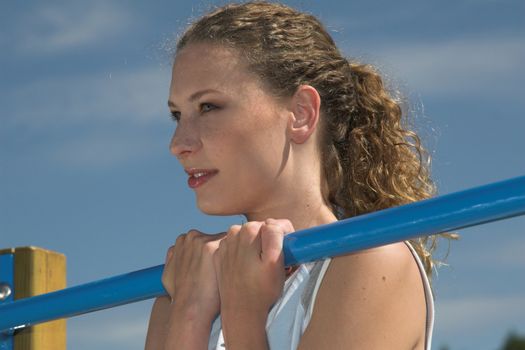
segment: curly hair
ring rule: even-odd
[[[423,147],[417,134],[406,127],[405,116],[400,105],[387,91],[379,74],[371,65],[358,63],[343,56],[327,31],[316,17],[300,12],[284,5],[257,1],[238,4],[230,4],[212,11],[191,25],[180,37],[176,47],[178,52],[191,43],[207,43],[226,46],[237,51],[253,73],[257,74],[269,92],[278,97],[291,97],[300,85],[311,85],[319,92],[321,99],[321,123],[322,133],[320,144],[324,185],[322,191],[325,201],[336,215],[341,219],[429,198],[435,194],[435,187],[430,177],[430,157]],[[428,276],[432,275],[433,260],[432,255],[438,235],[410,240],[423,262]]]

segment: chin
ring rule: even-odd
[[[199,210],[205,214],[209,215],[224,216],[237,215],[242,214],[242,211],[236,210],[229,206],[224,203],[218,203],[215,201],[206,201],[197,199],[197,206]]]

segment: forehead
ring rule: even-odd
[[[190,94],[194,91],[204,89],[214,89],[222,91],[241,91],[247,88],[247,85],[255,85],[259,86],[259,80],[254,74],[250,73],[246,65],[240,58],[237,52],[231,49],[225,47],[203,43],[190,44],[177,53],[173,66],[172,79],[170,93],[179,95]]]

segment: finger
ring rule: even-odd
[[[187,235],[186,233],[182,233],[178,235],[176,239],[173,251],[173,256],[175,256],[180,255],[183,250],[183,247],[187,237]]]
[[[285,231],[283,230],[282,226],[274,224],[264,224],[261,228],[260,232],[261,242],[261,258],[263,262],[273,263],[277,262],[281,259],[283,244],[284,235]]]
[[[231,225],[226,233],[226,238],[232,238],[236,236],[241,231],[242,227],[241,225]]]
[[[238,244],[238,236],[241,231],[242,227],[241,225],[233,225],[231,226],[230,226],[227,232],[225,237],[220,241],[220,244],[219,249],[225,251],[225,249],[235,251]]]
[[[173,256],[175,247],[174,245],[170,247],[167,252],[165,260],[165,265],[170,261]]]
[[[225,236],[225,233],[221,233],[223,234],[209,235],[214,237],[207,237],[209,238],[205,241],[203,249],[206,253],[206,255],[213,255],[217,249],[219,249],[220,244],[223,240]]]
[[[252,221],[244,224],[239,234],[239,238],[241,242],[245,245],[250,245],[258,239],[260,230],[264,223],[256,221]],[[260,252],[260,245],[255,242],[257,246],[257,251]]]
[[[290,220],[286,219],[277,219],[269,218],[265,220],[265,223],[271,225],[276,225],[280,226],[283,230],[285,235],[286,234],[296,231],[295,230]]]
[[[175,246],[171,246],[168,250],[166,257],[166,261],[163,270],[161,278],[162,283],[165,289],[171,297],[174,291],[174,283],[173,279],[174,273],[174,268],[173,257],[175,253]]]
[[[190,241],[191,242],[200,238],[204,236],[205,234],[196,229],[192,229],[188,231],[186,235],[186,240]]]
[[[220,266],[221,258],[219,249],[217,249],[213,254],[213,263],[216,275],[220,272]]]
[[[261,247],[260,234],[260,230],[264,223],[257,221],[252,221],[243,224],[241,229],[239,233],[236,238],[235,243],[236,252],[241,254],[246,257],[260,259]]]
[[[219,232],[221,233],[211,234],[206,234],[208,241],[218,241],[226,237],[227,233],[228,232]]]

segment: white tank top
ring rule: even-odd
[[[283,292],[281,297],[271,309],[267,320],[266,329],[270,350],[293,350],[297,349],[301,337],[309,323],[312,314],[317,293],[325,273],[331,261],[331,257],[320,261],[303,264],[285,281]],[[418,265],[424,286],[427,310],[425,349],[430,350],[434,318],[434,305],[432,291],[422,263],[412,246],[407,242],[408,246]],[[213,322],[208,346],[209,350],[225,350],[224,339],[219,315]]]

